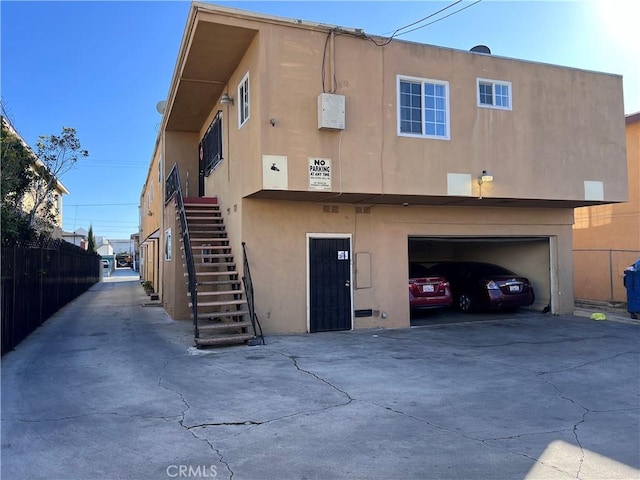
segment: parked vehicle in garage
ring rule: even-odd
[[[451,307],[453,299],[449,283],[446,278],[439,275],[429,274],[427,268],[420,264],[416,263],[410,263],[409,268],[409,300],[411,309],[443,307]]]
[[[465,262],[446,262],[435,264],[427,269],[427,273],[431,276],[444,276],[450,283],[454,303],[454,307],[464,312],[471,312],[481,310],[497,310],[512,309],[529,306],[534,302],[535,297],[533,287],[528,279],[500,266],[488,263],[463,261]]]

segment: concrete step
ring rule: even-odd
[[[201,230],[211,231],[214,232],[226,229],[223,223],[210,223],[194,222],[190,222],[188,225],[190,235]]]
[[[248,328],[252,327],[251,321],[241,321],[239,322],[225,322],[209,323],[201,325],[198,325],[198,330],[202,333],[214,333],[241,328]]]
[[[213,320],[223,318],[240,318],[251,313],[246,309],[242,309],[240,310],[236,310],[229,312],[200,312],[198,315],[198,321]],[[193,319],[193,315],[191,315],[191,319]]]
[[[201,245],[195,246],[191,246],[192,251],[197,251],[202,253],[197,254],[200,256],[205,255],[205,254],[201,252],[205,250],[218,251],[231,250],[231,247],[228,245]],[[184,250],[184,246],[181,246],[181,249]],[[194,257],[196,256],[195,254]]]
[[[235,334],[219,335],[211,337],[202,337],[194,339],[195,343],[197,347],[202,346],[219,345],[223,344],[236,343],[242,343],[246,342],[255,338],[255,335],[248,333],[244,333],[242,334]]]
[[[194,258],[207,259],[216,259],[229,258],[233,258],[233,254],[231,253],[209,253],[211,254],[201,253],[203,254],[193,255]]]
[[[198,222],[204,223],[205,222],[213,222],[214,224],[218,224],[223,221],[221,214],[216,215],[212,215],[206,211],[201,213],[187,213],[186,217],[189,225],[193,222],[195,223]]]
[[[217,301],[203,302],[198,301],[198,308],[205,307],[225,307],[235,305],[246,305],[246,299],[241,299],[237,300]],[[189,301],[189,307],[192,307],[192,303]]]
[[[184,208],[195,209],[220,209],[219,204],[215,203],[204,202],[196,201],[192,201],[188,198],[185,198],[183,204]]]
[[[232,280],[227,280],[205,281],[201,281],[197,282],[197,285],[206,287],[207,286],[218,286],[227,285],[229,286],[236,285],[240,286],[243,283],[239,280]]]
[[[198,291],[197,294],[198,298],[205,297],[216,297],[228,295],[243,295],[244,291],[240,289],[236,290],[214,291]],[[186,296],[191,296],[189,291]]]
[[[239,274],[237,270],[229,270],[227,271],[218,271],[216,272],[212,271],[196,272],[196,280],[198,283],[202,280],[206,278],[226,276],[235,276]],[[185,271],[184,275],[186,278],[189,274]]]
[[[198,273],[202,270],[198,270],[201,266],[202,268],[217,267],[235,267],[236,263],[234,262],[195,262],[194,264],[196,268],[196,273]]]

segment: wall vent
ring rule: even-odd
[[[326,213],[339,213],[339,207],[337,206],[326,205],[324,206],[323,207],[323,212]]]

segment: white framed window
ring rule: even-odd
[[[445,81],[403,76],[397,76],[398,112],[398,135],[449,140],[450,134],[449,83]]]
[[[489,79],[477,78],[477,103],[479,107],[492,108],[507,110],[512,110],[512,86],[511,82],[492,80]]]
[[[249,74],[248,72],[243,78],[238,87],[238,91],[237,95],[238,101],[238,124],[240,129],[249,119],[250,113],[249,81]]]

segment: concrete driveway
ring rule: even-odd
[[[68,305],[2,360],[2,479],[167,479],[171,478],[286,479],[627,479],[640,478],[640,372],[638,324],[537,314],[508,316],[477,323],[426,326],[400,330],[376,330],[268,337],[266,346],[240,346],[202,351],[192,349],[190,323],[171,321],[159,306],[142,306],[149,301],[137,279],[115,276]]]

